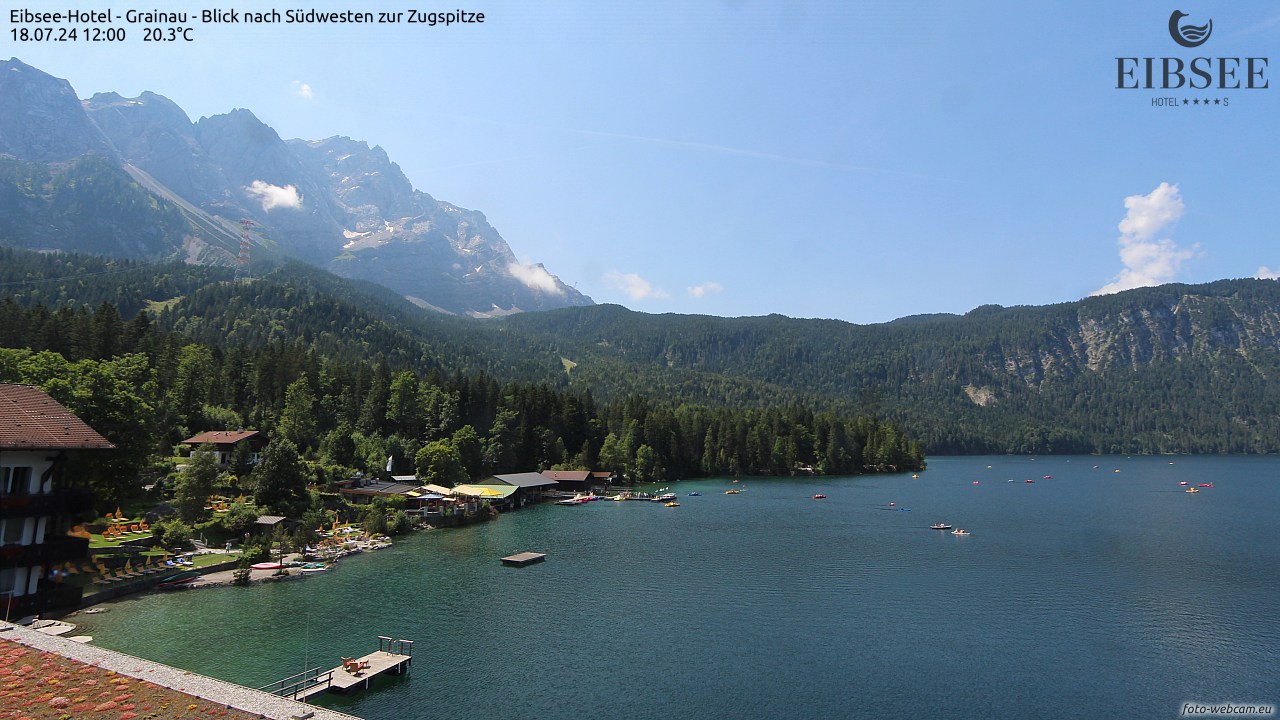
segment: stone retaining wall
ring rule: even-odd
[[[167,576],[181,572],[182,568],[173,568],[171,573],[157,573],[149,577],[139,578],[129,582],[106,588],[96,593],[83,595],[79,607],[82,609],[100,603],[109,601],[123,596],[153,589],[162,580]],[[191,568],[203,575],[226,570],[234,570],[238,565],[239,559],[198,568]]]

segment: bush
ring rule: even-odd
[[[251,575],[250,561],[246,556],[240,562],[233,574],[232,584],[238,586],[249,586]]]
[[[159,546],[167,548],[190,548],[193,534],[193,528],[179,520],[175,519],[153,525],[153,533]]]
[[[226,530],[232,537],[239,538],[252,529],[260,515],[264,514],[261,508],[253,504],[245,502],[233,502],[229,507],[227,512],[220,518],[222,523]]]
[[[414,525],[412,520],[407,513],[402,510],[397,510],[391,514],[388,529],[388,534],[393,535],[402,535],[410,533],[413,529]]]
[[[262,562],[268,560],[270,556],[270,540],[263,538],[253,538],[242,545],[242,562],[247,568],[250,563]]]
[[[369,511],[366,511],[362,519],[361,527],[367,533],[371,535],[382,534],[387,534],[388,528],[388,523],[385,511],[380,508],[371,506]]]
[[[308,464],[316,486],[332,491],[340,481],[344,481],[354,476],[356,471],[352,468],[335,464],[315,462]]]

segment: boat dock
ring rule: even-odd
[[[504,565],[520,567],[539,562],[545,560],[546,554],[542,553],[528,552],[524,552],[502,558],[501,560]]]
[[[272,694],[304,702],[310,698],[330,691],[342,694],[355,690],[367,689],[372,678],[385,673],[404,674],[411,665],[413,640],[395,640],[386,636],[378,636],[379,650],[357,658],[342,658],[342,664],[327,671],[314,668],[258,689]]]

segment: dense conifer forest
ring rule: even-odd
[[[923,467],[923,449],[895,424],[821,411],[795,403],[766,407],[735,407],[687,402],[681,398],[632,394],[599,402],[590,390],[571,387],[559,370],[558,383],[511,379],[534,374],[546,352],[489,359],[484,351],[504,341],[500,335],[469,345],[465,329],[476,321],[427,317],[374,286],[355,286],[315,271],[286,266],[260,280],[232,281],[226,271],[181,265],[151,266],[64,256],[25,256],[2,250],[0,280],[7,296],[0,300],[0,381],[39,385],[119,446],[110,461],[85,469],[106,505],[127,497],[148,474],[162,473],[172,445],[201,430],[247,427],[268,431],[275,445],[290,445],[308,467],[306,481],[323,485],[359,470],[383,473],[389,456],[396,474],[417,472],[430,481],[453,483],[494,473],[560,468],[610,469],[638,481],[713,475],[789,474],[797,470],[836,474]],[[324,282],[336,284],[348,298],[325,292]],[[290,510],[287,492],[273,509]],[[401,325],[394,312],[412,319]],[[160,301],[183,296],[176,305]]]

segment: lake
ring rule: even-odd
[[[1278,703],[1280,687],[1280,457],[934,457],[920,476],[713,479],[672,483],[682,506],[601,501],[574,508],[545,504],[472,527],[419,533],[386,550],[348,558],[326,573],[272,585],[152,594],[114,603],[105,614],[75,617],[96,644],[250,686],[377,649],[378,634],[416,641],[411,674],[381,681],[370,692],[321,703],[372,720],[411,718],[644,719],[673,718],[1172,718],[1186,702]],[[526,550],[548,553],[547,561],[520,569],[501,566],[499,557]],[[939,520],[970,530],[968,537],[928,528]],[[1193,495],[1178,482],[1215,484]]]

